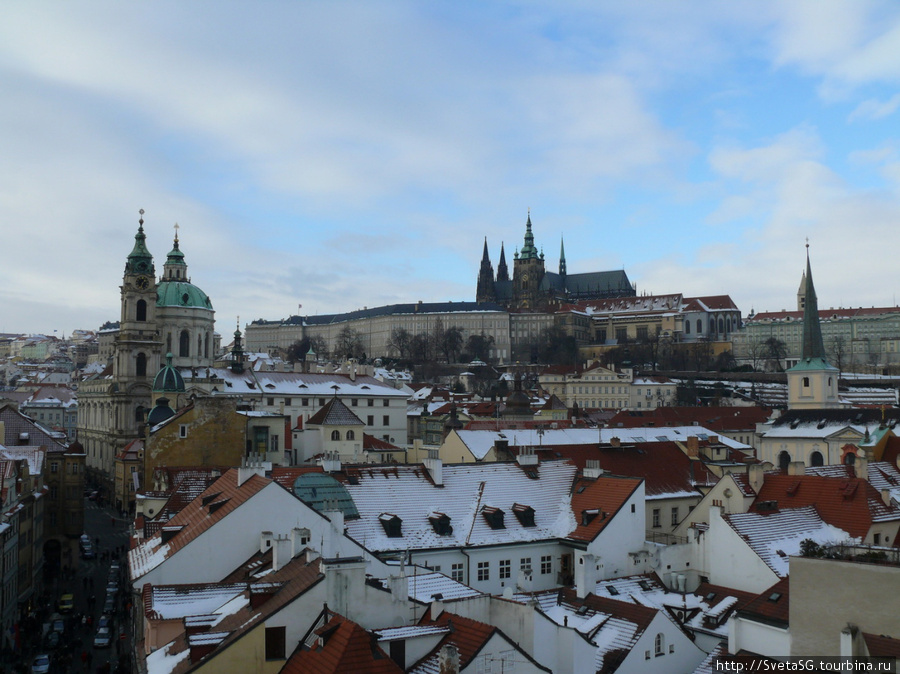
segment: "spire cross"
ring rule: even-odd
[[[144,209],[139,209],[140,218],[139,219],[139,223],[142,227],[143,224],[143,221]]]
[[[180,228],[180,227],[177,222],[176,222],[174,226],[175,232],[175,240],[177,243],[178,239],[178,231]]]

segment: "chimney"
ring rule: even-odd
[[[880,489],[881,496],[883,501],[886,506],[891,507],[891,491],[888,489]]]
[[[435,486],[443,487],[442,472],[442,461],[439,455],[439,450],[435,449],[427,449],[427,456],[424,461],[424,466],[428,471]]]
[[[364,601],[366,568],[365,561],[360,557],[324,559],[322,566],[325,577],[326,602],[329,608],[342,615],[352,615]]]
[[[439,650],[439,674],[459,674],[460,670],[459,653],[457,647],[452,643],[447,643]]]
[[[868,481],[868,456],[864,451],[860,451],[853,466],[857,478],[863,479]]]
[[[612,437],[610,440],[610,446],[616,448],[620,447],[621,445],[621,441],[619,437]]]
[[[259,550],[261,554],[265,553],[271,546],[274,539],[273,533],[270,531],[262,531],[260,535],[260,543]]]
[[[758,494],[762,487],[764,482],[764,468],[762,464],[750,464],[748,467],[748,476],[751,489]]]
[[[335,450],[330,452],[326,452],[321,460],[321,465],[324,472],[327,473],[340,472],[342,467],[339,453]]]
[[[272,568],[273,572],[277,572],[289,563],[292,558],[291,539],[287,536],[276,536],[273,543]]]
[[[711,435],[707,437],[710,444],[718,444],[719,442],[719,437],[716,435]]]
[[[534,448],[530,446],[522,446],[516,458],[518,465],[523,466],[538,465],[539,461],[538,457],[535,453]]]
[[[586,459],[586,465],[583,471],[583,478],[596,479],[603,475],[603,470],[600,466],[599,460],[595,459]]]
[[[699,438],[696,436],[689,436],[687,439],[687,453],[688,457],[693,458],[699,458]]]
[[[805,475],[805,463],[802,461],[793,461],[788,464],[787,469],[787,474],[790,476],[800,476]]]
[[[598,559],[592,554],[587,553],[581,557],[575,569],[576,595],[578,599],[584,599],[587,595],[595,592],[597,583],[599,578],[599,570]]]

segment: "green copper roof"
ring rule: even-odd
[[[139,229],[135,236],[135,243],[133,249],[127,258],[126,269],[126,273],[154,274],[153,258],[146,246],[146,239],[143,228],[143,219],[139,219]]]
[[[532,231],[532,224],[530,218],[530,211],[529,213],[526,225],[526,231],[524,244],[519,254],[519,259],[538,258],[538,253],[537,249],[534,243],[534,237]]]
[[[167,265],[176,264],[185,265],[183,252],[180,250],[177,236],[174,241],[174,247],[168,254],[166,262]]]
[[[153,392],[185,392],[185,386],[183,378],[179,371],[172,365],[173,355],[171,352],[166,355],[166,365],[161,368],[154,379],[153,388]]]
[[[161,281],[157,287],[157,307],[187,307],[200,308],[212,310],[213,307],[209,298],[200,288],[186,281]]]

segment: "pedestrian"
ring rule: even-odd
[[[82,650],[81,655],[81,660],[83,669],[87,664],[88,658],[88,654],[86,650]]]

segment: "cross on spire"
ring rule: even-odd
[[[179,224],[177,222],[174,224],[175,234],[175,241],[178,242],[178,231],[180,228]]]

